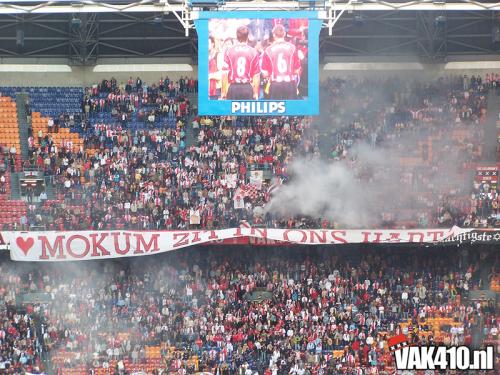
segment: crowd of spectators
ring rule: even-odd
[[[54,123],[51,132],[61,125],[81,133],[84,140],[84,147],[55,144],[50,134],[38,134],[31,144],[30,163],[52,177],[56,198],[43,200],[43,204],[31,204],[28,211],[30,225],[50,229],[75,229],[132,228],[136,229],[219,228],[238,225],[242,220],[271,227],[333,227],[342,223],[342,218],[282,217],[266,212],[265,207],[271,196],[270,192],[289,177],[286,169],[296,157],[323,158],[332,163],[347,161],[352,168],[364,169],[352,157],[350,150],[355,144],[366,143],[375,148],[387,149],[393,147],[402,157],[398,165],[400,182],[391,184],[396,196],[402,185],[413,193],[410,203],[397,200],[379,209],[381,226],[390,227],[420,227],[462,225],[488,225],[495,221],[483,221],[485,210],[476,210],[477,203],[470,193],[471,181],[465,167],[481,160],[488,91],[497,88],[498,77],[488,74],[484,81],[479,77],[449,77],[427,82],[394,79],[329,79],[322,84],[322,116],[313,120],[297,117],[261,118],[198,117],[190,104],[189,95],[196,90],[197,82],[187,78],[177,82],[162,78],[158,84],[147,85],[139,78],[120,85],[113,79],[103,81],[86,90],[82,103],[82,113],[61,115]],[[442,186],[436,186],[434,177],[450,173],[450,159],[455,169],[463,169],[460,181],[450,179]],[[251,171],[262,171],[262,184],[251,180]],[[498,198],[496,187],[492,187],[490,204]]]
[[[81,370],[72,374],[98,373],[99,369],[109,369],[106,373],[124,374],[144,367],[150,347],[159,347],[161,359],[149,368],[156,373],[192,374],[198,371],[222,374],[355,374],[388,373],[394,365],[387,344],[387,339],[402,332],[413,342],[420,345],[434,344],[479,346],[498,343],[499,323],[494,302],[477,302],[469,298],[470,291],[487,287],[489,274],[498,274],[498,254],[492,249],[469,249],[452,247],[400,249],[343,248],[333,252],[318,248],[269,248],[246,251],[244,247],[216,249],[204,246],[180,252],[130,260],[95,262],[68,266],[46,265],[35,267],[3,261],[0,266],[0,372],[8,374],[25,370],[36,373],[37,369],[61,373],[63,368]],[[14,300],[27,292],[47,294],[49,301],[20,306]],[[432,328],[436,319],[442,320],[441,326]]]
[[[41,208],[33,205],[29,211],[31,223],[57,229],[108,228],[165,229],[194,227],[213,228],[239,225],[240,220],[256,221],[254,209],[261,208],[265,201],[264,190],[241,193],[245,203],[241,209],[234,209],[235,194],[247,185],[249,172],[258,169],[275,176],[281,176],[294,148],[298,145],[307,122],[302,118],[247,119],[245,124],[235,124],[232,119],[189,116],[192,135],[191,145],[186,145],[186,122],[190,113],[189,100],[182,96],[185,92],[182,86],[170,94],[178,96],[162,99],[174,101],[173,105],[164,105],[154,85],[146,89],[138,84],[115,90],[116,84],[112,79],[94,87],[84,99],[84,114],[81,122],[85,135],[85,147],[81,150],[62,148],[52,142],[50,134],[42,135],[32,149],[32,162],[53,178],[59,201],[48,200]],[[162,125],[132,130],[126,122],[115,121],[111,124],[90,121],[95,112],[116,109],[118,119],[120,110],[132,107],[137,100],[146,100],[148,104],[160,102],[155,111],[160,111],[160,116],[175,117],[175,126]]]
[[[484,143],[487,101],[489,90],[496,90],[497,77],[488,77],[484,83],[480,77],[468,77],[453,76],[429,82],[397,79],[348,80],[338,79],[332,80],[326,85],[328,94],[324,96],[326,110],[320,117],[320,126],[312,128],[313,138],[312,142],[317,144],[318,153],[333,161],[349,160],[351,168],[357,169],[363,179],[364,165],[356,163],[350,151],[355,146],[362,142],[376,148],[391,150],[393,159],[399,159],[397,163],[386,162],[384,173],[392,176],[386,190],[392,189],[394,198],[393,206],[387,205],[387,199],[382,199],[384,206],[378,208],[388,222],[409,222],[420,227],[449,225],[479,225],[480,214],[474,210],[470,195],[471,174],[476,163],[481,162]],[[401,202],[398,198],[406,196],[400,193],[402,188],[412,192],[410,200]],[[446,182],[439,176],[448,175]]]
[[[17,148],[13,145],[9,146],[0,144],[0,168],[3,172],[8,169],[11,172],[15,172],[18,161],[19,156]]]
[[[186,147],[184,125],[179,121],[175,129],[144,130],[135,132],[111,133],[107,136],[100,134],[100,141],[95,136],[90,139],[91,144],[101,143],[107,146],[86,159],[77,156],[71,165],[63,166],[73,155],[65,155],[61,166],[57,167],[57,159],[54,165],[54,180],[59,192],[69,201],[82,203],[83,209],[82,213],[92,219],[91,223],[75,220],[88,228],[125,227],[148,229],[201,227],[206,228],[237,226],[240,220],[254,220],[254,208],[264,205],[264,196],[257,191],[254,197],[246,196],[245,206],[240,209],[234,209],[234,200],[237,189],[246,184],[248,172],[258,169],[280,176],[284,173],[283,168],[291,154],[293,148],[299,141],[305,123],[298,119],[283,119],[254,124],[246,128],[235,130],[232,123],[217,118],[218,125],[211,119],[200,119],[197,145]],[[192,216],[200,217],[196,222]]]
[[[491,223],[496,223],[500,222],[500,193],[498,189],[497,184],[490,181],[473,181],[473,189],[471,195],[471,203],[473,215],[469,215],[464,222],[464,226],[472,227],[485,226]]]
[[[401,139],[405,130],[414,130],[433,135],[451,134],[452,126],[467,125],[476,131],[471,134],[473,145],[477,148],[482,141],[480,130],[476,126],[486,121],[487,95],[493,83],[482,83],[481,78],[471,77],[470,83],[459,76],[451,76],[432,81],[405,80],[396,77],[391,79],[332,79],[324,84],[328,94],[324,96],[325,110],[320,116],[322,121],[327,120],[327,124],[320,129],[327,138],[330,155],[332,159],[345,158],[345,150],[360,140],[375,146],[394,139]],[[464,160],[473,160],[478,157],[470,151]],[[328,126],[329,122],[335,126]]]
[[[134,82],[131,76],[126,84],[118,84],[115,79],[105,80],[87,89],[82,102],[82,111],[84,119],[91,118],[98,113],[109,112],[121,125],[126,125],[133,115],[141,123],[146,123],[152,127],[158,123],[157,119],[162,118],[184,117],[187,113],[189,105],[186,99],[186,95],[197,92],[197,81],[183,77],[177,81],[162,78],[156,83],[148,85],[138,77]],[[89,123],[84,121],[84,125]]]

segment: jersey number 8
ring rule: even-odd
[[[246,69],[246,58],[242,56],[238,58],[237,63],[237,73],[238,77],[242,77],[245,75]]]

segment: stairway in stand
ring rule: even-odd
[[[194,117],[193,115],[189,115],[191,116],[187,116],[187,122],[184,127],[185,133],[185,137],[186,149],[188,149],[196,144],[196,139],[197,135],[195,133],[193,127],[192,129],[192,124]]]
[[[185,125],[185,136],[186,134],[185,140],[187,149],[196,144],[197,135],[192,127],[192,123],[193,119],[197,116],[198,100],[198,93],[187,93],[187,97],[190,103],[191,109],[195,109],[194,114],[192,110],[191,115],[187,116],[187,122]]]
[[[29,98],[29,94],[22,92],[16,94],[17,118],[18,121],[20,144],[22,159],[27,161],[29,153],[29,146],[28,142],[29,134],[29,128],[31,124],[28,124],[27,120],[27,116],[25,104]]]
[[[500,162],[500,153],[498,153],[498,137],[500,134],[500,96],[492,88],[488,96],[488,105],[486,122],[485,126],[483,162],[490,162],[488,163]]]
[[[11,173],[10,178],[10,196],[11,200],[21,200],[21,194],[19,178],[19,173]]]

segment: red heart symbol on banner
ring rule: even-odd
[[[32,238],[27,238],[25,239],[21,237],[17,237],[16,242],[18,246],[23,252],[25,255],[26,256],[27,256],[29,251],[32,247],[34,244],[34,239]]]

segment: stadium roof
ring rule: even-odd
[[[196,32],[191,29],[186,37],[185,25],[189,27],[194,13],[183,0],[148,0],[136,1],[114,0],[96,1],[80,0],[34,1],[19,0],[9,1],[0,0],[0,57],[27,58],[59,58],[68,59],[69,63],[91,65],[103,58],[189,57],[195,62],[197,54]],[[440,62],[448,60],[451,56],[476,55],[490,56],[500,54],[500,3],[493,1],[426,1],[400,1],[350,1],[328,2],[320,7],[326,16],[325,24],[336,22],[331,37],[326,27],[321,34],[320,53],[322,57],[403,56],[428,62]],[[257,1],[226,1],[222,9],[300,9],[299,1]]]

